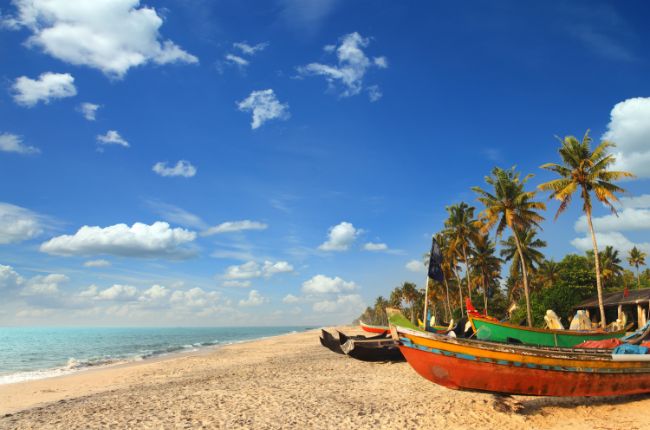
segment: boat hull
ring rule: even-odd
[[[516,326],[511,324],[497,322],[475,317],[470,317],[471,324],[476,334],[477,339],[481,340],[506,343],[518,342],[530,345],[561,347],[573,347],[585,341],[596,340],[603,340],[623,337],[626,331],[612,332],[584,332],[565,330],[547,330]]]
[[[389,331],[389,327],[385,326],[376,326],[367,324],[362,321],[360,321],[360,327],[365,331],[371,333],[380,334],[385,333]]]

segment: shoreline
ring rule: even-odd
[[[366,363],[332,352],[318,344],[318,329],[303,332],[283,334],[189,353],[88,371],[47,379],[0,386],[0,429],[54,428],[69,429],[102,428],[297,428],[357,428],[362,430],[380,428],[497,428],[503,430],[527,428],[626,429],[644,428],[650,401],[649,395],[614,398],[555,398],[525,397],[505,398],[483,393],[453,391],[433,384],[416,374],[407,363]],[[352,334],[359,331],[346,327],[341,329]]]

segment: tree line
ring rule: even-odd
[[[646,254],[634,246],[625,257],[609,245],[600,253],[592,220],[593,201],[598,201],[616,213],[617,194],[625,192],[615,181],[633,176],[630,172],[610,170],[616,159],[609,151],[615,144],[604,140],[594,150],[588,130],[581,140],[569,135],[560,140],[559,163],[545,163],[541,168],[556,173],[557,178],[531,189],[528,184],[533,174],[524,176],[514,167],[507,169],[495,167],[485,179],[485,187],[471,187],[482,206],[480,210],[463,201],[446,207],[447,215],[443,229],[434,235],[443,255],[443,282],[429,280],[428,304],[439,320],[462,317],[464,313],[464,297],[470,297],[477,308],[499,318],[509,315],[512,322],[518,323],[525,319],[528,326],[539,325],[546,309],[553,309],[566,319],[574,305],[597,292],[601,325],[605,325],[603,291],[630,287],[635,283],[637,288],[650,287],[650,269],[640,270],[645,264]],[[539,236],[546,206],[536,195],[540,192],[550,192],[549,198],[560,202],[555,219],[565,211],[576,196],[580,199],[590,233],[593,249],[584,255],[568,254],[559,262],[545,258],[543,251],[547,244]],[[367,322],[386,324],[385,306],[402,308],[413,322],[422,317],[425,289],[406,282],[392,290],[389,298],[378,297],[373,306],[367,308],[360,318]],[[636,274],[621,267],[622,257],[636,270]],[[511,262],[509,272],[504,274],[502,269],[505,262]],[[497,240],[501,251],[496,253]]]

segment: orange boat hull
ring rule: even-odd
[[[522,395],[543,396],[614,396],[638,394],[650,392],[650,374],[646,373],[633,374],[562,371],[529,368],[525,366],[504,365],[457,357],[453,355],[434,353],[400,345],[401,352],[415,371],[428,380],[451,389]]]
[[[370,333],[381,334],[389,331],[389,327],[379,326],[368,325],[362,322],[360,322],[360,327],[365,331]]]

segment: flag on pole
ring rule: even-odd
[[[429,263],[428,270],[428,277],[434,280],[439,281],[443,281],[443,274],[441,266],[442,260],[442,256],[440,248],[436,241],[435,236],[432,240],[432,245],[430,253]]]

